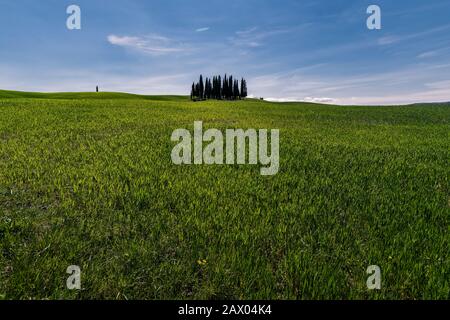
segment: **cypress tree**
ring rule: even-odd
[[[240,96],[239,85],[238,80],[235,80],[234,85],[234,98],[237,99],[239,98],[240,100]]]
[[[229,100],[233,99],[232,98],[233,92],[232,80],[232,76],[230,75],[228,78],[228,83],[227,87],[228,91],[227,95]]]
[[[220,74],[217,79],[217,83],[218,89],[217,93],[218,95],[218,99],[221,100],[222,98],[222,80]]]
[[[224,99],[228,99],[228,79],[226,74],[225,74],[223,82],[223,97]]]
[[[210,99],[211,97],[211,83],[209,78],[207,78],[206,81],[206,99]]]
[[[247,89],[247,84],[245,79],[242,79],[242,83],[241,96],[244,98],[246,98],[248,94]]]
[[[213,87],[211,79],[209,79],[209,99],[213,98]]]
[[[204,97],[204,86],[203,77],[204,76],[200,75],[199,86],[199,98],[202,100]]]

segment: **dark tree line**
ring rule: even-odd
[[[221,100],[235,100],[245,98],[247,97],[247,85],[246,80],[242,78],[240,82],[236,79],[233,79],[233,76],[229,76],[225,75],[223,79],[219,76],[215,76],[211,79],[207,77],[204,82],[202,74],[200,78],[198,83],[193,83],[191,90],[191,99],[195,101],[198,100],[214,99]]]

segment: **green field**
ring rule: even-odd
[[[449,193],[450,107],[445,105],[422,105],[395,107],[348,107],[295,103],[283,104],[252,100],[229,102],[216,101],[190,102],[187,97],[141,96],[114,93],[90,94],[43,94],[0,91],[0,298],[9,299],[305,299],[450,299],[450,202]],[[276,176],[260,176],[260,166],[174,166],[170,156],[175,143],[170,141],[172,131],[178,128],[192,129],[195,120],[202,120],[205,128],[249,128],[280,129],[280,171]],[[82,270],[82,291],[66,290],[66,267],[78,264]],[[377,264],[382,269],[382,290],[367,291],[366,267]]]

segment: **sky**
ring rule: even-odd
[[[208,76],[227,73],[247,79],[249,95],[275,101],[306,101],[352,105],[371,105],[450,101],[450,0],[416,0],[402,1],[380,0],[229,0],[225,1],[207,0],[0,0],[0,89],[49,92],[70,91],[94,91],[97,84],[101,91],[115,91],[146,94],[189,94],[192,82],[201,74]],[[65,11],[69,5],[78,5],[81,10],[81,30],[69,30],[65,24],[69,14]],[[381,10],[381,30],[368,30],[366,22],[368,5],[378,5]]]

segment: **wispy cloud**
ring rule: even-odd
[[[434,28],[424,31],[411,34],[401,35],[391,35],[383,37],[382,37],[378,40],[378,44],[381,45],[387,45],[394,44],[400,42],[414,39],[432,35],[436,33],[442,32],[446,31],[447,33],[450,28],[450,24],[446,24],[448,25],[445,25]]]
[[[434,58],[439,56],[448,55],[448,53],[450,49],[450,47],[445,47],[437,49],[423,52],[416,57],[420,59]]]
[[[162,55],[183,52],[189,49],[173,40],[163,36],[157,35],[148,35],[143,37],[133,36],[120,36],[112,34],[107,37],[108,42],[114,45],[122,47],[128,48],[144,53],[157,56],[158,55]]]
[[[305,71],[294,74],[290,72],[264,75],[248,79],[252,95],[269,97],[265,100],[281,102],[300,101],[336,104],[400,104],[424,102],[450,101],[450,81],[446,75],[450,69],[450,64],[433,65],[423,64],[421,65],[412,65],[406,68],[394,71],[348,75],[342,76],[324,74],[320,68]]]
[[[210,27],[202,27],[204,28],[200,28],[196,29],[196,32],[205,32],[210,30]]]
[[[417,57],[421,59],[430,58],[435,57],[438,53],[438,51],[434,50],[435,51],[430,51],[424,52],[418,55]]]
[[[147,75],[137,74],[124,74],[120,72],[104,71],[95,71],[88,69],[77,69],[70,72],[66,69],[54,70],[47,71],[49,75],[44,79],[39,76],[42,72],[37,73],[29,70],[24,70],[19,72],[15,69],[0,64],[0,88],[5,89],[15,90],[47,92],[59,92],[63,91],[84,92],[94,91],[97,84],[102,92],[124,92],[142,94],[178,94],[187,95],[193,78],[193,74],[183,73],[179,73],[151,74]],[[26,83],[21,79],[30,79]]]
[[[306,102],[321,103],[336,103],[337,101],[336,99],[325,97],[307,97],[303,100]]]
[[[382,36],[379,40],[378,38],[378,44],[381,45],[388,45],[393,44],[397,42],[401,41],[402,38],[397,36],[387,36],[383,37]]]
[[[273,36],[285,33],[289,33],[293,30],[288,28],[284,29],[261,30],[257,27],[252,27],[247,29],[237,31],[234,36],[229,38],[230,44],[241,47],[247,47],[254,48],[259,47],[265,44],[265,40]]]
[[[433,89],[446,89],[450,88],[450,80],[444,80],[442,81],[438,81],[427,83],[426,82],[425,86]],[[450,96],[449,99],[450,101]]]
[[[314,103],[329,104],[333,104],[337,103],[337,100],[332,98],[322,97],[306,97],[302,99],[297,98],[293,97],[294,98],[265,98],[266,101],[275,102],[309,102]]]

